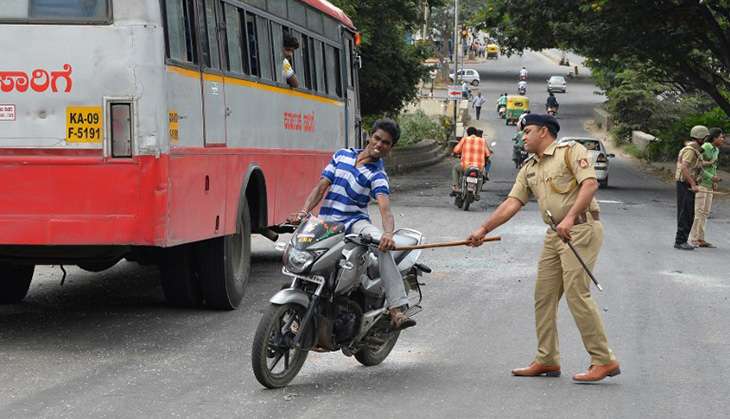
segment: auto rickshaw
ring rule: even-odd
[[[494,44],[487,44],[486,49],[486,58],[492,58],[497,59],[499,54],[499,49],[498,45]]]
[[[513,95],[509,95],[507,99],[505,121],[506,119],[506,125],[516,124],[520,116],[524,113],[529,109],[529,98],[525,96]]]

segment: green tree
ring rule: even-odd
[[[644,63],[646,71],[658,80],[675,84],[685,89],[698,89],[708,95],[730,116],[730,101],[727,93],[730,88],[730,0],[702,1],[690,0],[564,0],[559,2],[543,0],[487,0],[477,17],[483,27],[494,29],[500,44],[510,52],[557,47],[573,50],[593,60],[593,65],[609,69],[617,63]]]
[[[406,33],[414,30],[422,18],[423,1],[415,0],[333,0],[334,3],[350,16],[354,24],[362,34],[362,43],[359,48],[362,59],[362,68],[359,76],[362,114],[367,115],[396,115],[405,104],[415,99],[417,94],[417,83],[428,76],[428,69],[423,63],[430,53],[429,49],[421,45],[411,45],[406,42]]]

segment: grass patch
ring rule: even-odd
[[[628,154],[634,157],[639,159],[643,159],[644,158],[644,154],[636,145],[632,144],[624,144],[623,147],[623,151]]]

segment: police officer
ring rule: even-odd
[[[481,244],[480,239],[513,217],[528,201],[528,192],[537,199],[545,223],[550,222],[545,210],[551,211],[558,232],[548,229],[539,262],[534,294],[535,316],[538,345],[536,358],[528,367],[511,370],[514,376],[560,376],[560,364],[556,319],[559,300],[565,294],[568,305],[582,336],[583,343],[591,358],[591,365],[587,372],[574,375],[572,379],[578,382],[597,381],[620,374],[619,364],[609,346],[597,305],[590,295],[591,280],[564,241],[570,241],[591,270],[595,263],[603,240],[603,227],[599,219],[599,208],[594,198],[598,185],[595,172],[589,162],[586,148],[577,143],[555,144],[555,138],[560,127],[556,119],[548,115],[529,114],[525,119],[524,135],[525,149],[534,155],[527,159],[517,175],[515,183],[508,197],[482,225],[471,233],[468,239],[474,247]]]

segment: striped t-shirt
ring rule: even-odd
[[[320,217],[326,221],[344,223],[348,231],[353,224],[360,220],[369,220],[367,206],[371,198],[375,199],[378,194],[389,195],[388,179],[382,159],[356,168],[356,161],[358,154],[363,150],[350,148],[337,151],[328,165],[322,173],[322,177],[327,179],[332,183],[320,209]]]

